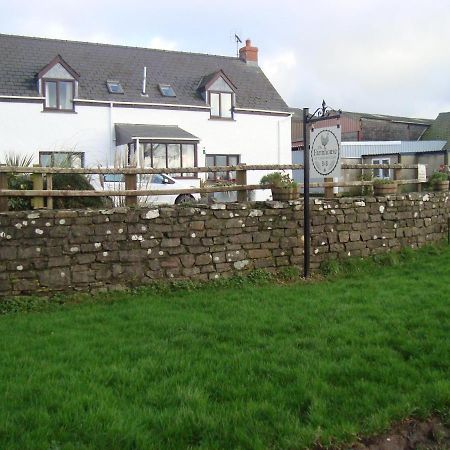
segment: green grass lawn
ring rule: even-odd
[[[163,294],[115,294],[118,301],[71,306],[27,314],[0,315],[0,449],[211,449],[301,449],[319,442],[324,444],[350,442],[358,436],[381,432],[394,422],[410,416],[423,417],[436,413],[449,420],[450,390],[450,248],[421,250],[397,265],[366,263],[361,270],[328,281],[287,285],[241,283],[235,287],[211,288]]]

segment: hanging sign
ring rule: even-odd
[[[341,128],[337,126],[329,126],[331,127],[312,129],[311,131],[310,140],[311,144],[310,159],[311,178],[340,177],[341,140]]]

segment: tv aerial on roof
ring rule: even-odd
[[[235,30],[230,33],[230,37],[236,44],[236,55],[238,58],[239,54],[239,44],[242,44],[242,41],[238,34],[238,33],[241,34],[239,31]]]

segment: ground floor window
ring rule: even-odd
[[[380,169],[373,169],[373,177],[376,178],[391,178],[390,169],[384,169],[378,168]],[[388,158],[379,158],[375,159],[372,159],[372,164],[390,164],[390,159]]]
[[[240,155],[232,154],[224,154],[214,155],[210,154],[206,156],[206,167],[229,166],[234,166],[240,164]],[[222,172],[208,172],[207,177],[208,181],[236,181],[236,171],[224,171]]]
[[[85,156],[84,152],[66,152],[60,151],[50,152],[46,152],[42,151],[44,152],[39,152],[39,162],[40,166],[45,167],[66,167],[83,168],[85,163]]]
[[[197,145],[190,143],[165,143],[143,142],[145,143],[140,143],[145,167],[160,168],[184,168],[197,167]],[[196,173],[175,173],[170,176],[179,177],[195,177]]]

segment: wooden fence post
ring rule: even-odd
[[[398,169],[394,168],[393,173],[393,180],[397,181],[401,179],[401,169]],[[398,155],[398,164],[400,164],[402,163],[402,159],[401,155]],[[400,192],[399,188],[397,186],[397,191]]]
[[[246,185],[247,183],[247,170],[237,170],[236,173],[236,183],[239,185]],[[237,191],[237,201],[240,202],[246,202],[247,200],[247,191]]]
[[[333,198],[334,196],[334,191],[333,193],[334,188],[325,186],[324,189],[324,197],[327,198]],[[325,183],[331,182],[331,184],[334,180],[333,177],[325,177],[324,180]]]
[[[0,173],[0,191],[8,189],[7,173]],[[8,211],[8,197],[0,197],[0,211]],[[2,166],[6,166],[6,164],[1,164]]]
[[[135,174],[125,174],[125,189],[128,190],[137,190],[137,175]],[[126,196],[125,201],[126,206],[128,207],[137,205],[137,196]]]
[[[422,192],[422,183],[419,181],[416,186],[417,186],[417,192],[420,193]],[[419,169],[417,166],[417,171],[416,176],[417,180],[419,177],[419,173],[418,175]]]
[[[43,175],[40,173],[32,173],[31,178],[33,186],[33,190],[43,190],[44,185],[43,180]],[[44,208],[44,198],[42,197],[33,197],[31,201],[31,202],[33,209],[39,209]],[[39,165],[33,165],[33,167],[39,167]]]
[[[46,174],[46,180],[47,184],[46,186],[47,190],[53,190],[53,178],[52,174]],[[47,209],[53,209],[53,197],[47,197]]]

